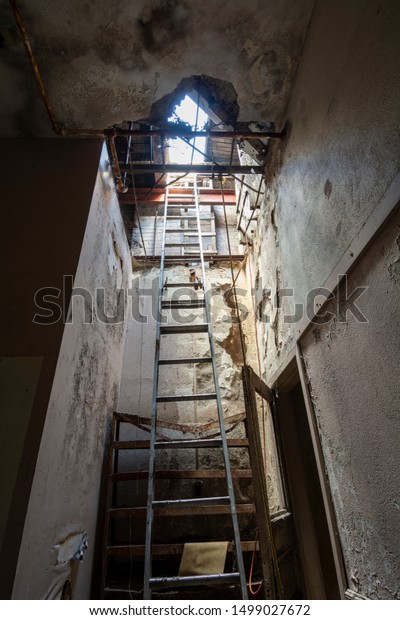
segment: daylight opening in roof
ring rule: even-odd
[[[205,158],[203,154],[206,148],[206,138],[198,137],[186,142],[185,139],[179,138],[169,140],[168,158],[170,162],[180,164],[203,163]],[[187,95],[175,108],[173,116],[167,120],[172,123],[185,123],[189,125],[192,130],[200,131],[204,129],[208,120],[207,114]],[[192,149],[193,145],[198,150]]]

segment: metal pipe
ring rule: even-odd
[[[240,188],[239,195],[237,202],[237,207],[236,212],[238,215],[240,208],[240,203],[243,190],[243,186],[244,176],[243,174],[242,177],[240,184]]]
[[[219,175],[224,174],[230,176],[234,174],[253,174],[264,175],[264,168],[261,166],[234,166],[230,167],[225,165],[213,164],[149,164],[132,162],[132,168],[123,164],[119,165],[120,172],[132,172],[136,174],[155,173],[185,173],[183,172],[211,174],[214,173]]]
[[[13,11],[18,28],[24,45],[33,69],[34,74],[47,110],[54,132],[61,135],[61,129],[56,120],[44,86],[40,71],[33,53],[23,19],[15,1],[16,0],[10,0],[10,4]]]
[[[153,246],[153,259],[155,258],[156,254],[156,246],[157,234],[157,230],[158,210],[158,205],[155,205],[155,214],[154,227]]]
[[[246,190],[244,195],[242,207],[240,214],[239,219],[237,226],[237,230],[241,230],[241,222],[243,215],[246,203],[246,201],[249,195],[249,192]]]
[[[261,178],[259,187],[256,200],[256,203],[253,209],[252,210],[251,215],[248,221],[245,232],[244,234],[247,235],[247,232],[253,219],[255,212],[258,207],[258,202],[261,190],[263,179]]]
[[[181,137],[185,137],[189,139],[197,137],[212,138],[229,138],[233,139],[237,138],[248,139],[283,139],[285,136],[285,131],[277,132],[265,131],[261,132],[239,131],[191,131],[177,128],[177,129],[167,128],[169,129],[155,129],[151,130],[143,129],[138,130],[118,129],[113,130],[117,136],[124,136],[131,135],[136,137],[143,136],[156,136],[168,138]]]
[[[125,164],[128,165],[131,158],[130,153],[130,149],[132,138],[133,137],[129,136],[127,142],[127,152],[125,160]],[[126,178],[128,173],[126,172],[125,171],[123,182],[125,186],[126,184]],[[129,123],[130,128],[132,128],[132,122]]]
[[[118,157],[115,145],[115,135],[108,134],[106,138],[107,143],[112,159],[112,165],[115,176],[117,180],[117,191],[121,193],[125,193],[128,191],[128,187],[123,183],[122,178],[121,172],[119,164]],[[126,172],[129,172],[129,168],[128,166]]]

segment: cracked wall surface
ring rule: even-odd
[[[348,288],[351,292],[361,285],[368,287],[356,303],[368,322],[360,324],[349,311],[346,315],[337,311],[336,300],[328,304],[327,311],[334,313],[334,319],[327,325],[315,325],[302,344],[318,428],[320,433],[331,491],[335,507],[350,587],[368,598],[381,599],[398,599],[400,595],[400,559],[398,542],[400,538],[399,500],[398,439],[400,431],[400,402],[398,389],[400,336],[398,313],[400,301],[400,277],[393,267],[399,259],[398,236],[400,218],[398,212],[376,240],[349,277]]]

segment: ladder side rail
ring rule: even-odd
[[[159,371],[160,348],[161,336],[161,311],[164,282],[165,243],[166,237],[167,218],[169,191],[169,186],[167,186],[165,196],[163,226],[160,272],[159,277],[159,287],[156,320],[156,334],[155,357],[153,378],[152,405],[149,464],[148,487],[146,523],[145,557],[144,574],[144,590],[143,597],[146,601],[151,599],[150,580],[152,576],[152,556],[151,552],[152,542],[153,520],[154,482],[155,460],[155,447],[157,420],[157,402]]]
[[[113,504],[113,499],[114,485],[111,479],[114,467],[115,454],[112,445],[115,440],[117,420],[114,414],[113,416],[111,425],[110,444],[108,447],[107,464],[107,481],[105,523],[104,521],[103,539],[102,575],[101,598],[104,599],[107,585],[107,580],[108,560],[107,549],[109,544],[110,528],[110,521],[109,512]]]
[[[227,486],[231,509],[235,546],[235,551],[240,577],[240,585],[243,600],[248,600],[247,586],[240,538],[240,534],[231,470],[224,421],[224,416],[216,363],[215,350],[212,332],[211,321],[211,314],[207,292],[203,248],[201,238],[201,228],[199,208],[199,200],[196,175],[194,178],[194,194],[196,209],[197,225],[199,236],[199,248],[205,305],[205,314],[208,327],[208,335],[210,347],[210,352],[215,388],[215,392],[217,396],[217,407],[223,450],[223,455],[226,473]]]

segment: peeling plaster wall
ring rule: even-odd
[[[109,432],[110,419],[118,398],[126,325],[123,315],[126,305],[124,296],[117,291],[130,285],[131,261],[119,207],[105,150],[103,150],[74,284],[76,288],[85,289],[94,296],[96,288],[104,288],[106,297],[104,308],[109,317],[117,316],[117,308],[121,313],[115,323],[100,322],[99,301],[91,308],[90,297],[73,299],[69,313],[71,320],[65,327],[35,473],[20,552],[13,595],[17,599],[59,598],[66,578],[72,579],[72,598],[86,599],[90,597],[91,578],[105,440]],[[88,535],[88,549],[84,552],[82,565],[71,558]]]
[[[359,286],[369,287],[356,303],[369,323],[358,323],[351,314],[337,313],[336,300],[328,305],[326,310],[334,313],[334,318],[327,326],[316,325],[303,341],[302,347],[333,500],[337,516],[340,535],[350,587],[364,596],[375,599],[400,598],[400,495],[399,452],[400,420],[400,396],[398,387],[400,372],[400,331],[399,320],[400,294],[400,216],[397,210],[397,215],[391,220],[350,275],[347,290],[352,291]]]
[[[295,315],[294,303],[305,305],[308,291],[321,287],[396,177],[400,167],[400,110],[398,104],[400,93],[400,42],[395,25],[400,25],[400,7],[397,2],[317,2],[287,110],[287,139],[272,146],[267,164],[267,193],[261,209],[251,265],[258,288],[256,299],[264,318],[257,323],[264,354],[264,376],[268,382],[285,364],[285,357],[299,336],[297,325],[302,316],[301,311],[293,323],[283,323],[283,314]],[[303,344],[322,446],[335,507],[350,587],[370,598],[399,598],[398,438],[399,434],[398,403],[399,349],[398,311],[399,305],[398,216],[374,242],[364,259],[354,270],[349,281],[349,292],[358,284],[370,286],[360,302],[369,324],[356,324],[352,318],[312,330]],[[292,299],[276,296],[277,289],[293,289]],[[278,301],[284,310],[277,310]]]
[[[343,253],[381,199],[400,167],[400,110],[398,103],[400,96],[400,71],[399,67],[400,41],[393,24],[400,25],[400,5],[394,1],[383,4],[376,0],[365,2],[347,2],[342,0],[334,3],[317,1],[286,115],[288,131],[287,140],[272,147],[267,168],[267,195],[261,209],[258,231],[259,242],[255,244],[255,271],[262,275],[264,287],[271,289],[271,299],[265,299],[266,311],[271,300],[275,307],[270,310],[270,323],[260,327],[266,348],[266,370],[271,377],[283,356],[296,338],[296,324],[283,324],[281,311],[276,313],[274,295],[277,288],[294,288],[294,298],[283,298],[283,307],[287,314],[294,314],[294,303],[305,303],[308,291],[323,284]]]

